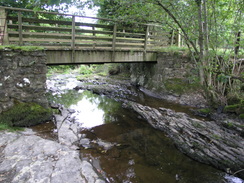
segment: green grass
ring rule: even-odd
[[[0,46],[0,50],[11,49],[15,50],[30,51],[34,51],[43,50],[46,48],[39,46],[25,46],[11,45],[2,45],[4,46]]]
[[[169,46],[167,47],[163,47],[158,49],[159,52],[166,52],[176,54],[183,54],[188,55],[189,53],[189,49],[186,47]]]

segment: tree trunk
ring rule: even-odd
[[[210,69],[211,67],[211,66],[209,62],[209,34],[208,25],[208,21],[207,17],[208,19],[207,4],[207,0],[203,0],[203,7],[204,15],[203,13],[204,19],[203,29],[204,39],[204,60],[206,64]],[[205,73],[207,74],[206,79],[207,77],[207,86],[211,86],[212,84],[212,73],[210,72]]]
[[[241,31],[240,31],[237,33],[235,45],[235,50],[234,48],[235,52],[235,55],[238,55],[240,44]]]
[[[198,7],[198,18],[199,34],[199,40],[198,42],[200,50],[199,55],[199,59],[200,67],[199,71],[200,81],[201,85],[204,85],[205,81],[204,67],[207,65],[205,65],[204,56],[204,36],[203,29],[202,12],[202,0],[195,0],[196,3]]]

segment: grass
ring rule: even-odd
[[[43,50],[46,48],[39,46],[25,46],[11,45],[2,45],[4,46],[0,46],[0,50],[11,49],[15,50],[30,51],[34,51]]]
[[[167,47],[163,47],[158,49],[159,52],[166,52],[174,54],[181,54],[188,55],[189,53],[189,49],[186,47],[171,46]]]

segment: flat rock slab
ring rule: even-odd
[[[65,145],[59,143],[55,141],[44,139],[36,135],[32,130],[27,129],[22,132],[1,132],[0,137],[0,183],[66,183],[70,182],[75,183],[103,183],[104,181],[100,179],[98,175],[89,162],[85,160],[82,161],[80,158],[79,151],[72,149]]]

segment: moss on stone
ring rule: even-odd
[[[243,103],[239,104],[229,105],[225,106],[224,111],[226,112],[230,112],[238,114],[243,114],[244,112],[244,104]]]
[[[191,91],[198,90],[200,87],[199,83],[195,82],[190,83],[180,78],[171,78],[173,79],[169,79],[164,82],[165,89],[168,91],[178,94],[184,94]]]
[[[244,113],[242,114],[240,114],[239,117],[240,119],[244,119]]]
[[[0,131],[6,130],[11,132],[16,131],[21,131],[24,129],[19,127],[14,127],[7,124],[4,124],[0,123]]]
[[[47,121],[51,119],[52,113],[51,109],[47,109],[37,104],[33,103],[27,103],[17,102],[11,109],[7,111],[2,113],[0,116],[0,124],[5,124],[9,126],[26,127],[27,127],[39,124],[43,122]]]
[[[15,50],[28,51],[34,51],[43,50],[46,48],[39,46],[25,46],[11,45],[2,45],[4,46],[0,46],[0,50],[4,50],[9,49]]]
[[[203,108],[205,109],[200,109],[199,112],[200,112],[207,115],[211,113],[211,109],[209,108]]]

